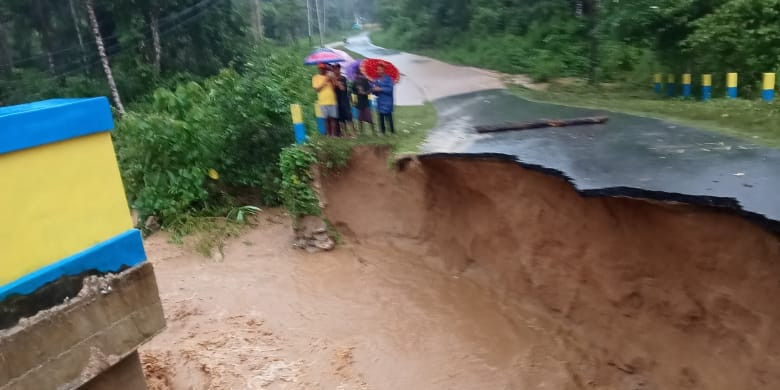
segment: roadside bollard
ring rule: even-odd
[[[738,77],[738,73],[727,73],[727,97],[733,99],[737,98]]]
[[[657,72],[654,76],[654,92],[658,94],[662,94],[663,87],[662,86],[662,74]]]
[[[297,144],[302,144],[306,142],[307,138],[306,133],[305,126],[303,122],[303,117],[301,107],[299,104],[291,104],[291,112],[293,127],[295,135],[295,139]]]
[[[321,108],[319,104],[315,104],[315,111],[316,119],[318,130],[320,134],[325,135],[326,133],[326,126],[325,119],[323,116]]]
[[[768,102],[772,102],[774,98],[776,82],[776,73],[763,73],[763,86],[762,97],[764,101]]]
[[[667,83],[667,94],[670,98],[675,96],[676,89],[675,80],[675,75],[673,74],[668,74]]]
[[[682,96],[685,98],[689,98],[691,95],[691,74],[687,73],[682,75]]]
[[[702,101],[707,101],[711,99],[712,83],[712,75],[710,74],[703,74],[702,77]]]

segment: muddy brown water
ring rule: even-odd
[[[155,266],[170,328],[141,350],[151,389],[773,389],[780,388],[780,308],[773,302],[780,291],[779,238],[735,216],[704,209],[623,199],[584,199],[565,181],[526,170],[511,163],[488,160],[428,160],[409,164],[404,171],[388,170],[386,150],[358,149],[346,171],[326,177],[323,184],[328,216],[345,235],[345,244],[332,253],[309,254],[291,249],[290,220],[277,210],[265,210],[258,226],[227,246],[221,261],[196,258],[157,235],[146,243]]]

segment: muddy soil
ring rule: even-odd
[[[279,210],[265,211],[256,227],[225,248],[222,262],[198,258],[168,243],[162,234],[147,241],[147,248],[156,270],[169,328],[141,350],[151,389],[645,389],[780,389],[780,307],[773,302],[780,292],[780,242],[777,237],[738,217],[713,210],[624,199],[582,198],[566,181],[497,160],[436,159],[410,162],[403,171],[388,170],[386,150],[358,149],[345,172],[324,178],[327,214],[344,235],[345,243],[332,253],[310,254],[292,249],[290,220]]]

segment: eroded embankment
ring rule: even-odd
[[[414,242],[423,258],[437,257],[444,269],[471,277],[492,287],[507,299],[534,302],[559,325],[553,332],[562,346],[559,358],[575,378],[578,388],[617,389],[780,389],[780,306],[776,302],[780,294],[780,241],[776,235],[738,216],[710,209],[621,198],[584,198],[563,179],[525,169],[514,163],[492,159],[438,158],[412,162],[399,172],[387,169],[387,151],[363,148],[355,150],[350,166],[341,174],[324,178],[327,217],[348,237],[355,239]]]

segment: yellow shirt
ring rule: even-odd
[[[316,89],[324,85],[326,86],[318,92],[318,104],[322,106],[336,105],[336,95],[332,85],[328,84],[328,77],[323,75],[317,75],[313,76],[312,81],[312,87]]]

